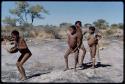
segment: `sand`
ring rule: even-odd
[[[35,41],[29,41],[27,42],[28,46],[32,53],[32,55],[30,59],[24,64],[24,67],[26,71],[27,79],[23,81],[19,80],[18,74],[19,74],[16,67],[16,62],[20,54],[19,52],[14,54],[11,54],[6,51],[3,44],[1,47],[1,81],[4,82],[36,82],[41,83],[48,82],[46,83],[54,82],[54,83],[58,82],[63,83],[61,82],[80,83],[101,83],[99,82],[108,83],[116,83],[123,82],[123,42],[121,41],[115,40],[111,40],[107,41],[108,43],[108,45],[102,50],[100,50],[100,55],[101,65],[96,67],[97,68],[93,69],[89,68],[89,66],[84,69],[77,68],[77,72],[73,72],[75,71],[72,69],[65,71],[63,71],[65,67],[64,58],[64,54],[67,48],[67,44],[66,41],[62,40],[52,39],[53,40],[48,40],[33,42]],[[86,47],[87,51],[85,58],[84,63],[86,63],[90,62],[90,56],[88,46],[86,41],[84,41],[85,49]],[[74,67],[74,57],[72,53],[69,57],[69,67],[72,68]],[[98,57],[97,60],[98,62]]]

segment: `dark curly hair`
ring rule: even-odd
[[[82,22],[80,21],[76,21],[75,24],[75,26],[78,22],[80,26],[82,26]]]
[[[12,35],[19,36],[19,32],[17,30],[13,30],[11,33],[11,35],[14,34]]]
[[[90,31],[91,29],[94,33],[95,30],[95,27],[94,26],[90,26],[89,29]]]
[[[76,34],[76,28],[73,24],[72,26],[69,27],[73,29],[72,36],[75,32]]]
[[[16,36],[16,40],[18,43],[19,39],[19,32],[17,30],[13,30],[11,33],[11,35],[15,35]]]

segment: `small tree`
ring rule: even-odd
[[[10,9],[9,11],[11,14],[16,16],[17,17],[17,21],[18,21],[20,25],[24,25],[24,23],[27,23],[27,9],[29,6],[28,2],[24,1],[20,1],[22,2],[15,2],[16,6],[14,9]],[[24,18],[25,15],[25,20]]]
[[[85,23],[87,24],[83,24],[85,25],[83,26],[87,28],[93,25],[89,23]]]
[[[33,25],[34,20],[35,18],[42,19],[43,19],[42,15],[40,14],[43,13],[49,14],[47,10],[45,10],[42,6],[37,4],[33,6],[32,6],[26,1],[17,1],[19,2],[15,2],[16,6],[15,8],[9,10],[9,11],[11,14],[16,16],[17,21],[20,25],[21,26]],[[31,24],[29,19],[29,23],[28,20],[27,16],[30,16],[31,18]]]
[[[111,24],[111,28],[115,29],[119,27],[118,26],[117,24]]]
[[[98,20],[93,22],[94,26],[101,29],[107,29],[105,28],[109,27],[108,21],[107,23],[106,20],[102,19],[98,19]]]
[[[31,6],[28,10],[29,15],[30,13],[31,20],[31,24],[33,24],[35,18],[44,19],[44,17],[42,17],[41,13],[40,15],[41,11],[43,13],[49,14],[48,13],[43,7],[38,4],[34,6]]]
[[[60,24],[60,26],[61,28],[71,26],[73,24],[64,22]]]
[[[118,28],[123,29],[123,23],[119,23],[118,26]]]

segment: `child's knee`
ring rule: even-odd
[[[22,63],[18,62],[16,64],[17,67],[21,67],[22,65]]]
[[[17,62],[16,65],[18,68],[20,66],[20,62]]]

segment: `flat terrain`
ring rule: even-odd
[[[35,42],[33,41],[29,42],[28,40],[28,46],[32,53],[32,57],[25,63],[24,67],[26,71],[27,79],[23,81],[20,81],[18,76],[19,72],[17,71],[16,62],[20,54],[19,52],[14,54],[9,54],[5,49],[3,44],[1,47],[1,72],[1,78],[2,82],[41,82],[39,83],[46,82],[75,82],[90,83],[92,82],[97,83],[101,82],[108,83],[114,83],[122,82],[123,80],[123,43],[122,41],[114,40],[107,41],[107,44],[103,50],[100,50],[100,56],[101,64],[96,67],[95,70],[91,69],[87,63],[90,62],[90,56],[88,46],[86,41],[84,41],[85,49],[86,47],[87,51],[85,58],[84,63],[86,63],[86,67],[85,69],[81,69],[77,68],[77,72],[74,72],[73,68],[67,71],[63,71],[65,67],[64,58],[64,54],[67,48],[67,44],[66,41],[60,40],[56,40],[52,39],[52,40],[39,41]],[[74,57],[72,53],[69,57],[69,67],[72,68],[74,67]],[[98,57],[97,60],[98,62]]]

